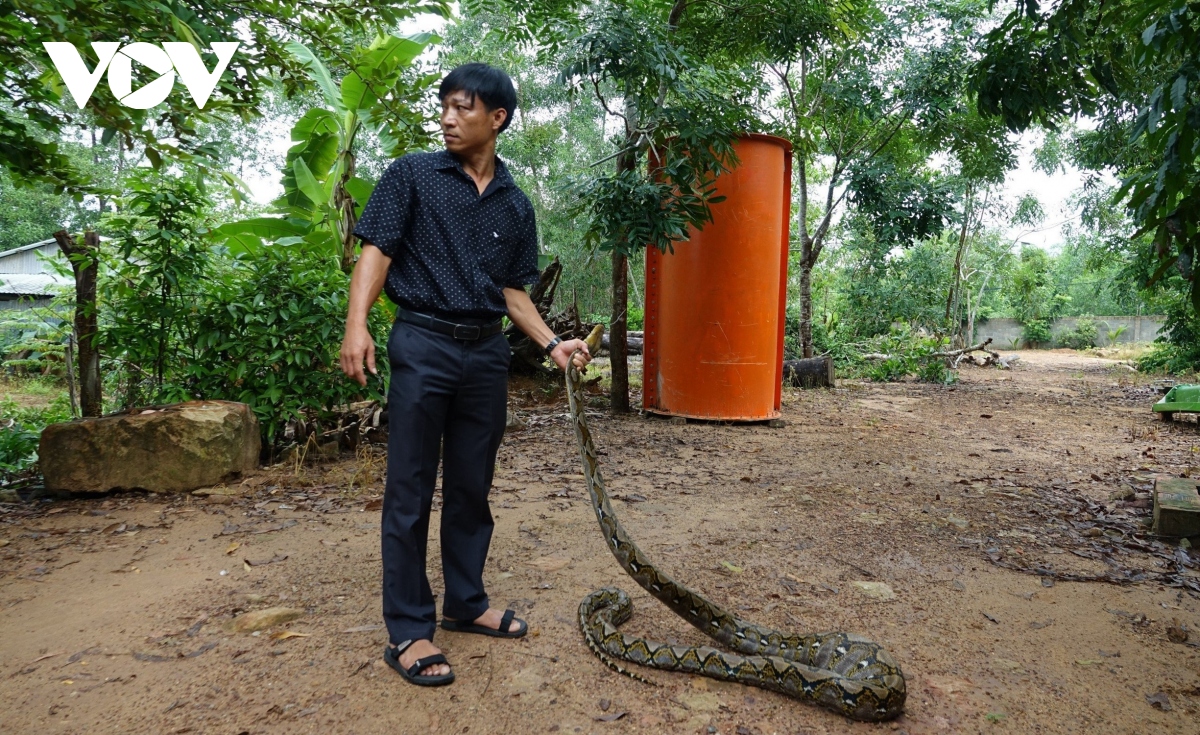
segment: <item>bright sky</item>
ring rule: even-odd
[[[1079,215],[1079,210],[1068,205],[1068,199],[1083,185],[1080,171],[1068,165],[1065,172],[1061,170],[1050,176],[1034,168],[1032,151],[1040,144],[1042,136],[1039,132],[1027,132],[1019,137],[1020,148],[1019,167],[1008,174],[1006,185],[1008,197],[1014,201],[1028,193],[1033,194],[1039,201],[1045,213],[1045,219],[1036,232],[1030,232],[1027,226],[1009,227],[1007,232],[1008,238],[1047,249],[1054,249],[1063,242],[1062,225],[1074,221]]]

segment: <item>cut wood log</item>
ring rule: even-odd
[[[817,357],[783,361],[783,381],[785,385],[807,389],[822,387],[835,387],[835,380],[833,362],[831,357],[827,355]]]
[[[631,355],[639,355],[643,353],[644,343],[644,332],[637,332],[631,331],[627,333],[627,353]],[[601,351],[608,352],[609,348],[609,337],[606,333],[601,340]]]

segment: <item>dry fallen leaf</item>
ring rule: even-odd
[[[240,542],[234,541],[227,547],[224,553],[227,555],[231,554],[235,551],[241,546]]]
[[[345,634],[356,633],[374,632],[385,628],[384,624],[376,624],[372,625],[366,625],[353,627],[342,631],[341,632]]]
[[[275,607],[262,610],[244,613],[225,625],[225,629],[231,633],[242,633],[262,630],[297,619],[305,615],[305,610],[281,607]]]
[[[624,711],[598,716],[594,718],[596,721],[607,722],[613,722],[623,718],[628,714]]]
[[[300,637],[311,637],[311,634],[288,630],[279,631],[270,635],[269,638],[273,640],[283,640]]]
[[[365,511],[377,511],[382,510],[383,506],[383,499],[377,499],[376,500],[372,500],[367,503],[364,508]]]
[[[566,568],[570,563],[570,559],[558,557],[543,557],[530,562],[529,566],[547,572],[555,572]]]
[[[269,559],[255,561],[257,560],[244,559],[244,563],[247,567],[256,567],[281,562],[287,559],[289,555],[283,554],[277,554]]]

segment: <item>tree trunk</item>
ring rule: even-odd
[[[95,231],[85,232],[83,245],[79,245],[64,229],[54,233],[54,238],[71,262],[76,282],[75,332],[78,337],[79,386],[81,413],[85,417],[99,417],[102,412],[101,378],[99,364],[99,351],[96,342],[98,335],[96,306],[99,236]]]
[[[630,409],[628,389],[627,334],[628,288],[628,269],[626,256],[614,250],[612,256],[612,319],[609,326],[610,342],[610,359],[612,376],[610,394],[610,406],[613,413],[628,413]]]
[[[819,357],[797,360],[791,360],[783,362],[783,381],[785,385],[802,388],[835,387],[833,362],[829,355]]]
[[[813,316],[813,309],[811,283],[812,279],[813,260],[810,256],[810,246],[806,243],[803,249],[800,265],[800,293],[801,311],[800,334],[803,358],[813,358],[812,320]]]
[[[963,220],[953,268],[951,287],[948,295],[945,314],[945,319],[951,330],[953,347],[961,347],[968,343],[971,337],[962,335],[962,320],[960,315],[961,293],[963,286],[963,263],[965,259],[970,225],[973,214],[973,188],[968,186],[965,199]]]

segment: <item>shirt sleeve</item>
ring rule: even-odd
[[[518,238],[510,258],[508,277],[504,284],[508,288],[522,288],[526,285],[537,283],[540,276],[538,268],[538,247],[535,215],[531,204],[527,204],[526,212],[521,224]]]
[[[413,201],[413,179],[407,163],[402,157],[390,165],[374,189],[354,229],[354,235],[380,249],[384,255],[394,259],[399,252],[411,219],[411,208]]]

